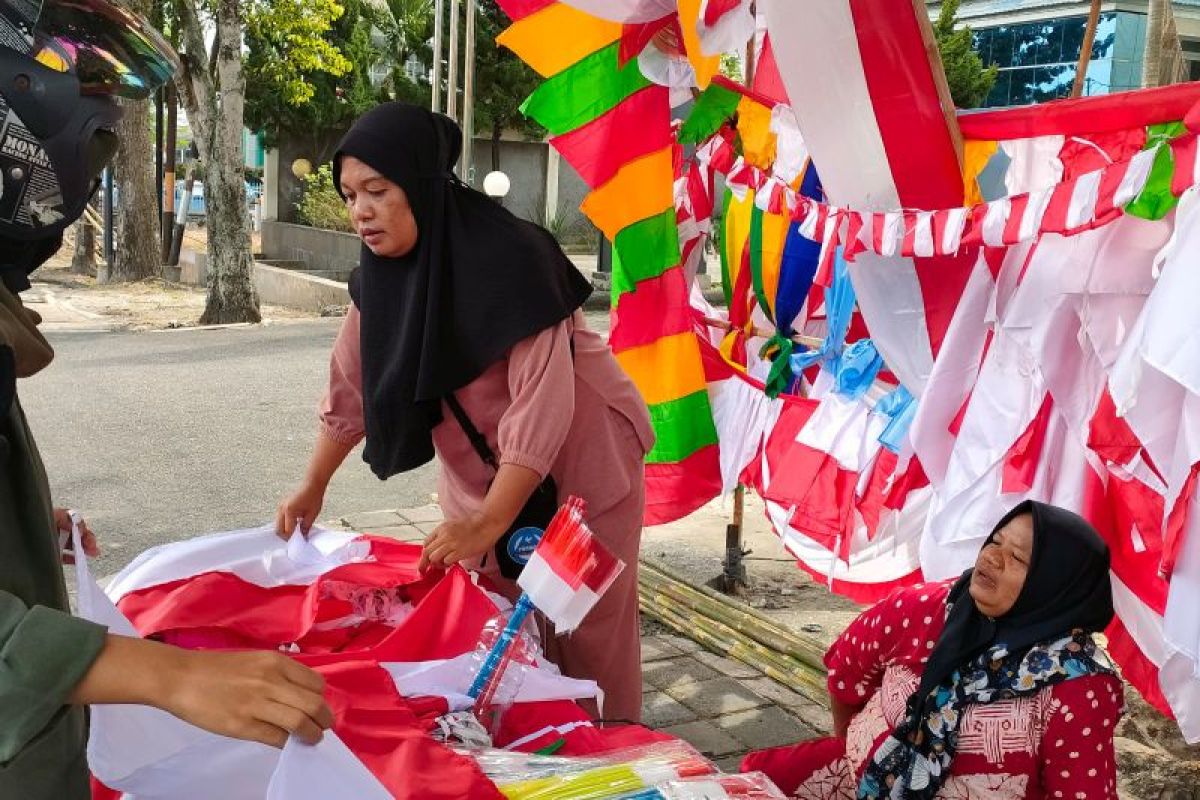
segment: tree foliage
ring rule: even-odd
[[[511,22],[494,0],[480,0],[476,42],[476,87],[475,110],[476,133],[488,133],[495,135],[502,130],[516,130],[532,138],[540,138],[546,131],[520,112],[520,106],[541,82],[539,76],[514,54],[496,43],[496,39]]]
[[[345,203],[334,187],[331,164],[322,164],[313,172],[304,177],[304,194],[297,207],[301,220],[313,227],[352,233],[353,229]]]
[[[378,0],[370,15],[371,22],[384,38],[389,59],[387,80],[383,88],[388,98],[428,106],[431,98],[431,89],[428,78],[432,63],[432,51],[430,45],[433,34],[433,0]],[[414,81],[407,73],[407,62],[414,57],[421,67],[422,77]]]
[[[934,25],[934,31],[953,101],[958,108],[975,108],[983,103],[995,82],[997,75],[997,66],[985,66],[973,47],[973,35],[969,27],[964,26],[956,29],[960,0],[943,0],[938,18]]]
[[[369,70],[378,57],[370,39],[369,6],[362,0],[261,0],[250,0],[246,25],[245,69],[254,78],[246,88],[246,125],[262,133],[266,147],[276,146],[282,136],[299,135],[318,137],[324,133],[345,127],[351,120],[379,101],[378,95],[371,87]]]

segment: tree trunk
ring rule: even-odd
[[[154,149],[150,139],[149,101],[123,101],[124,116],[118,125],[119,147],[114,163],[114,182],[121,199],[115,210],[116,245],[108,282],[134,281],[157,275],[160,269],[158,216],[155,181]],[[137,9],[144,14],[149,8]]]
[[[185,50],[184,61],[185,71],[178,85],[204,166],[208,232],[208,296],[200,324],[217,324],[261,321],[257,292],[254,286],[247,206],[243,174],[242,134],[244,113],[244,78],[241,52],[242,22],[239,0],[217,0],[215,11],[215,52],[206,56],[205,33],[197,12],[196,0],[181,0],[179,10]]]
[[[96,276],[96,251],[95,230],[84,218],[74,225],[75,242],[72,263],[72,274]]]
[[[1142,87],[1154,87],[1160,85],[1160,71],[1163,58],[1163,32],[1168,0],[1149,0],[1143,60]]]

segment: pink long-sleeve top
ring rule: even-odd
[[[589,515],[593,518],[616,506],[629,494],[632,480],[641,480],[640,470],[631,469],[652,447],[654,436],[646,406],[634,384],[622,371],[604,340],[588,327],[579,310],[573,316],[516,344],[505,357],[454,394],[475,426],[485,436],[501,464],[516,464],[555,478],[562,496],[575,493],[588,501]],[[329,387],[320,407],[320,423],[325,434],[338,442],[355,446],[364,436],[359,312],[352,305],[341,329],[332,352]],[[448,518],[457,518],[479,510],[495,472],[480,459],[444,401],[442,421],[433,431],[434,446],[440,460],[439,501]]]

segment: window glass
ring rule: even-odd
[[[1068,96],[1074,80],[1086,30],[1086,16],[1049,19],[1035,22],[974,29],[975,47],[985,64],[993,64],[999,68],[997,80],[984,103],[984,107],[999,107],[1043,102]],[[1112,90],[1114,81],[1124,80],[1124,72],[1114,72],[1113,60],[1117,37],[1118,17],[1114,12],[1101,15],[1092,49],[1085,94],[1100,94]]]

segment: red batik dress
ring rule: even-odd
[[[967,707],[959,730],[957,754],[937,798],[960,800],[1030,800],[1037,798],[1116,799],[1116,769],[1113,748],[1114,730],[1123,710],[1123,690],[1119,678],[1100,673],[1061,682],[1029,696]],[[753,754],[742,767],[764,770],[796,797],[815,800],[854,799],[860,775],[878,744],[899,724],[945,622],[947,597],[953,581],[902,588],[860,615],[835,642],[825,656],[830,695],[849,705],[866,704],[851,722],[844,745],[833,737]]]

